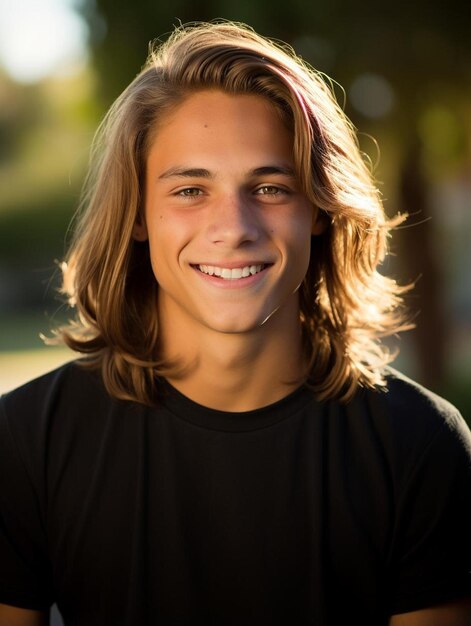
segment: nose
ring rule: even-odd
[[[207,234],[211,242],[234,248],[238,247],[244,244],[257,241],[260,236],[260,225],[254,207],[250,206],[250,201],[242,194],[228,194],[222,196],[215,202],[211,209],[211,216],[208,225]]]

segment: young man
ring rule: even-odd
[[[117,101],[105,121],[84,200],[84,211],[64,272],[64,289],[78,313],[76,324],[60,331],[67,345],[87,355],[6,395],[1,401],[0,436],[0,626],[44,624],[49,606],[56,601],[66,624],[85,626],[163,624],[284,625],[463,626],[470,623],[470,433],[454,407],[386,366],[390,358],[378,339],[406,327],[398,308],[402,289],[376,270],[385,255],[387,231],[400,219],[388,223],[350,126],[321,78],[292,55],[243,27],[225,23],[182,28],[151,56],[144,69]]]

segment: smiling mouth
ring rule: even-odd
[[[192,266],[201,272],[210,276],[215,276],[223,279],[224,280],[237,280],[251,276],[259,273],[268,267],[270,264],[264,264],[248,265],[237,268],[227,268],[201,264],[199,265]]]

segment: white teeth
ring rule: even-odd
[[[261,271],[266,266],[259,264],[261,265],[253,265],[230,269],[207,265],[198,265],[198,269],[205,274],[217,276],[227,280],[235,280],[253,275]]]

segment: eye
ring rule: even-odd
[[[257,189],[255,193],[259,195],[277,195],[283,193],[283,190],[278,187],[274,185],[263,185]]]
[[[178,191],[176,194],[178,196],[191,198],[196,197],[203,194],[202,190],[194,187],[190,187]]]

